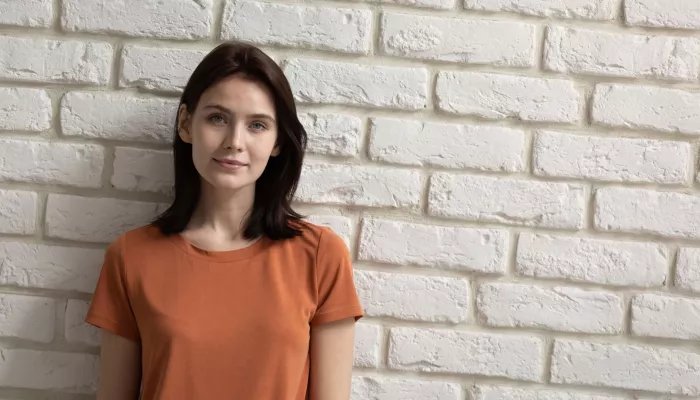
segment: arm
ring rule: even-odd
[[[355,318],[348,318],[343,320],[327,324],[312,327],[311,333],[310,356],[310,381],[309,386],[310,400],[349,400],[350,396],[353,361]]]
[[[102,341],[100,367],[100,374],[97,395],[97,400],[138,400],[141,381],[141,351],[140,344],[102,329]]]

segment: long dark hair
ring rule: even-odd
[[[243,235],[247,240],[265,236],[274,239],[283,239],[297,236],[301,233],[297,223],[303,217],[292,209],[291,204],[300,177],[308,135],[297,117],[296,107],[290,86],[280,67],[261,50],[251,45],[228,42],[220,45],[210,52],[197,67],[190,78],[181,97],[180,106],[185,105],[189,115],[193,114],[203,93],[209,88],[228,77],[236,75],[264,84],[273,95],[278,125],[278,143],[280,155],[270,158],[265,170],[255,184],[255,196],[253,208],[247,219]],[[199,201],[201,193],[201,178],[192,160],[192,145],[184,142],[178,134],[177,115],[174,135],[175,197],[171,206],[153,222],[165,236],[185,231]]]

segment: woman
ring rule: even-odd
[[[153,224],[125,233],[109,246],[86,321],[103,329],[98,400],[137,400],[140,389],[144,400],[208,400],[231,399],[254,400],[349,400],[353,350],[354,322],[363,315],[352,279],[352,266],[344,241],[330,230],[305,222],[289,205],[299,180],[307,135],[297,117],[292,92],[279,66],[256,47],[228,43],[215,48],[194,71],[180,99],[174,145],[175,173],[175,200]]]

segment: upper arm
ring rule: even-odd
[[[141,349],[140,344],[110,332],[103,329],[100,365],[99,382],[97,394],[97,400],[134,400],[138,399],[141,381]]]
[[[102,342],[97,400],[138,400],[141,378],[141,357],[140,334],[130,298],[130,285],[127,275],[127,267],[124,255],[125,251],[124,246],[125,239],[123,235],[106,250],[104,261],[87,316],[85,321],[102,329]]]
[[[352,317],[356,320],[363,316],[363,312],[353,280],[353,268],[349,252],[342,238],[329,229],[324,229],[320,235],[318,253],[316,263],[317,299],[316,310],[311,321],[312,327]]]
[[[310,400],[348,400],[350,396],[353,359],[355,318],[346,318],[346,319],[322,325],[312,327],[311,332],[310,355],[310,381],[309,386]]]
[[[317,307],[311,322],[310,349],[310,374],[309,391],[311,400],[348,400],[350,395],[353,359],[355,321],[364,315],[354,284],[352,262],[344,241],[330,229],[324,229],[319,240],[319,246],[316,266],[317,288]]]

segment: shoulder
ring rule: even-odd
[[[160,232],[158,228],[153,225],[146,225],[126,232],[118,236],[109,246],[106,253],[106,257],[117,257],[121,258],[130,257],[135,254],[151,251],[169,240]]]
[[[310,222],[306,220],[296,221],[297,227],[301,231],[301,235],[297,238],[298,240],[314,247],[317,254],[330,253],[347,253],[348,249],[344,239],[330,228]]]

